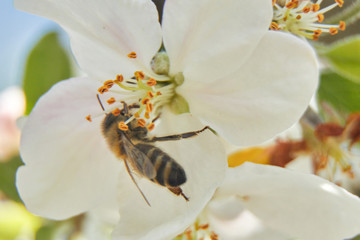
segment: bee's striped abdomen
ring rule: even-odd
[[[152,145],[148,144],[137,144],[136,147],[148,156],[148,157],[153,164],[156,172],[156,177],[151,180],[163,186],[172,187],[176,187],[186,182],[186,177],[184,169],[172,158],[167,154],[160,149]]]

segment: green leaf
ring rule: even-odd
[[[17,192],[17,190],[15,186],[15,177],[17,169],[17,168],[23,164],[19,156],[15,156],[17,157],[14,157],[10,160],[6,162],[2,163],[0,163],[0,191],[1,191],[9,198],[16,201],[21,202],[20,198]]]
[[[65,49],[60,45],[58,34],[54,32],[46,35],[41,39],[30,53],[27,61],[23,83],[23,87],[26,97],[26,101],[27,101],[25,114],[29,114],[40,96],[44,94],[54,84],[60,81],[71,77],[71,63]]]
[[[335,73],[331,72],[327,72],[322,74],[318,91],[317,95],[317,99],[320,104],[319,105],[320,107],[322,102],[325,102],[329,104],[335,109],[342,113],[348,113],[360,111],[360,85],[341,76]]]
[[[355,37],[349,38],[344,41],[340,41],[331,46],[329,49],[324,52],[324,57],[325,55],[334,69],[337,73],[357,83],[360,83],[360,34]]]

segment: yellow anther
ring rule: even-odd
[[[143,119],[138,119],[137,122],[138,120],[138,125],[141,127],[145,127],[146,125],[146,121]]]
[[[123,131],[127,131],[128,130],[128,126],[122,121],[120,123],[119,121],[118,128]]]
[[[89,120],[87,121],[92,122],[91,115],[87,115],[89,116],[86,116],[86,120]]]
[[[147,127],[148,130],[151,131],[155,128],[155,124],[154,123],[150,123]]]
[[[149,87],[155,86],[157,83],[155,79],[151,78],[146,82]]]
[[[100,94],[104,94],[103,93],[108,91],[108,88],[104,86],[103,86],[99,88],[98,91]]]
[[[145,112],[144,116],[146,119],[150,119],[150,115],[149,112]]]
[[[279,30],[279,27],[277,23],[276,22],[272,22],[270,26],[270,29],[273,30]]]
[[[318,29],[314,31],[314,35],[316,36],[320,36],[320,35],[322,32],[322,30],[320,29]]]
[[[123,75],[117,75],[116,78],[117,79],[113,81],[116,83],[118,83],[123,82],[124,78],[123,79]]]
[[[118,116],[121,112],[122,111],[118,108],[117,108],[111,112],[114,116]]]
[[[110,88],[114,85],[114,81],[113,80],[109,80],[104,82],[104,87]]]
[[[330,28],[329,29],[329,33],[332,35],[334,35],[338,33],[338,32],[337,28],[332,27]]]
[[[318,22],[320,22],[321,23],[324,19],[324,15],[322,14],[318,14],[317,17],[318,18]]]
[[[134,52],[132,52],[127,55],[129,58],[136,58],[137,56],[138,55]]]
[[[141,79],[141,80],[145,78],[145,74],[144,73],[140,71],[136,71],[134,74],[137,80]]]
[[[151,112],[153,111],[153,104],[149,102],[147,103],[146,104],[146,111],[150,113]]]
[[[311,8],[309,7],[305,7],[301,10],[305,13],[307,13],[311,11]]]
[[[151,91],[148,91],[147,94],[151,100],[154,96],[154,95]]]
[[[109,104],[112,104],[116,102],[115,98],[113,97],[111,97],[111,98],[107,100],[108,105]]]
[[[344,21],[340,21],[339,24],[339,28],[342,32],[343,31],[346,29],[346,23]]]
[[[149,98],[145,98],[140,102],[145,105],[146,104],[150,101]]]
[[[318,4],[312,4],[311,10],[314,12],[316,12],[320,9],[320,5]]]
[[[344,3],[344,1],[342,0],[335,0],[335,2],[339,5],[337,6],[342,7]]]

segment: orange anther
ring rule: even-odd
[[[122,111],[118,108],[116,108],[116,109],[112,111],[112,113],[114,116],[118,116],[121,112]]]
[[[150,119],[150,115],[149,112],[145,112],[144,116],[146,119]]]
[[[117,75],[116,78],[117,79],[113,81],[116,83],[118,83],[123,82],[124,78],[123,75]]]
[[[317,40],[319,39],[319,36],[314,34],[312,37],[314,37],[312,39],[316,41]]]
[[[324,19],[324,15],[322,14],[318,14],[317,17],[318,18],[318,22],[320,22],[321,23]]]
[[[153,110],[153,104],[149,102],[147,103],[146,104],[146,111],[148,112],[152,112]]]
[[[146,78],[145,77],[145,74],[144,73],[140,71],[136,71],[134,74],[137,80],[142,79]]]
[[[116,102],[115,98],[113,97],[111,97],[111,98],[107,100],[108,105],[109,104],[112,104]]]
[[[310,12],[311,8],[309,7],[305,7],[301,10],[305,13],[306,13]]]
[[[273,30],[279,30],[279,27],[277,23],[276,22],[272,22],[270,26],[270,29]]]
[[[289,9],[295,8],[296,6],[296,4],[294,2],[290,2],[286,4],[285,7]]]
[[[346,29],[346,23],[344,21],[340,21],[339,24],[339,28],[342,32],[343,31]]]
[[[320,35],[322,32],[322,30],[320,29],[318,29],[314,31],[314,35],[316,36],[320,36]]]
[[[301,18],[301,15],[297,15],[296,18],[298,20],[302,19]]]
[[[86,120],[89,120],[87,121],[92,122],[91,115],[87,115],[89,116],[86,116]]]
[[[120,130],[127,131],[128,130],[128,126],[122,121],[120,123],[119,121],[118,127]]]
[[[272,6],[275,6],[276,0],[272,0]]]
[[[140,102],[145,105],[146,104],[150,101],[149,98],[145,98]]]
[[[151,131],[155,128],[155,124],[154,123],[150,123],[147,127],[148,130]]]
[[[344,1],[342,0],[335,0],[335,2],[339,5],[337,6],[342,7],[344,3]]]
[[[147,94],[148,95],[150,99],[154,97],[154,94],[150,91],[148,91]]]
[[[104,82],[104,87],[110,88],[114,85],[114,81],[113,80],[109,80]]]
[[[158,83],[157,82],[155,79],[151,78],[147,81],[147,85],[150,87],[154,86]]]
[[[141,127],[145,127],[146,125],[146,121],[143,119],[138,119],[137,122],[138,120],[138,125]]]
[[[332,35],[334,35],[338,33],[338,32],[337,28],[332,27],[330,28],[329,29],[329,33]]]
[[[204,230],[209,228],[209,224],[201,224],[203,225],[199,225],[198,228],[200,229],[204,229]]]
[[[160,91],[159,91],[155,94],[158,96],[162,95]]]
[[[320,9],[320,5],[318,4],[312,4],[311,10],[314,12],[316,12]]]
[[[132,52],[127,55],[129,58],[136,58],[137,56],[138,55],[134,52]]]
[[[108,88],[103,86],[99,88],[98,91],[100,94],[104,94],[103,93],[108,91]]]
[[[134,115],[135,118],[139,118],[140,116],[138,112],[137,111]]]

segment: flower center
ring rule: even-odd
[[[325,32],[334,35],[338,33],[338,29],[344,31],[345,29],[345,22],[341,21],[338,25],[320,24],[324,19],[324,14],[337,6],[342,7],[343,3],[343,0],[335,0],[335,3],[324,8],[320,10],[320,5],[323,0],[318,0],[314,3],[309,0],[293,0],[279,1],[273,0],[274,10],[273,21],[271,24],[270,29],[275,30],[280,30],[287,31],[300,36],[310,39],[317,40],[321,34]]]
[[[118,116],[121,112],[120,108],[122,108],[123,102],[132,106],[130,110],[132,115],[124,124],[127,125],[136,118],[139,126],[146,127],[151,131],[154,127],[153,122],[159,117],[164,106],[169,106],[171,110],[177,114],[187,112],[189,111],[188,105],[183,97],[176,93],[176,88],[184,82],[184,75],[180,72],[173,76],[169,76],[169,58],[165,52],[160,52],[156,54],[151,63],[152,70],[158,78],[148,76],[153,74],[147,74],[142,71],[136,71],[132,77],[126,79],[122,74],[117,75],[115,79],[105,81],[98,91],[101,94],[107,92],[110,97],[106,101],[109,106],[105,107],[105,113],[111,113]],[[133,52],[127,55],[130,58],[136,58],[136,53]],[[90,114],[86,119],[91,121]]]

